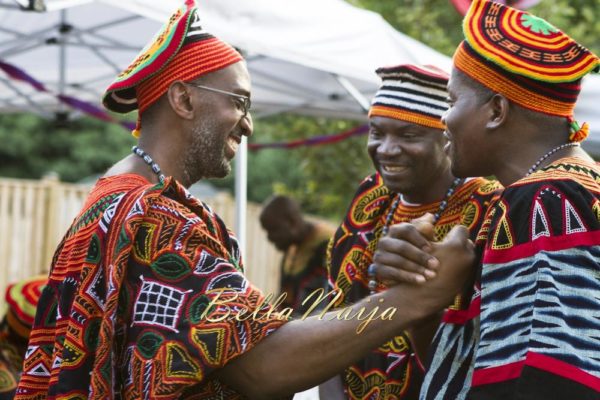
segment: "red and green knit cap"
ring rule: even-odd
[[[444,126],[441,120],[442,115],[449,107],[447,103],[448,93],[446,87],[450,76],[442,70],[433,66],[420,66],[408,64],[380,68],[375,71],[382,80],[382,84],[373,99],[368,117],[379,116],[395,119],[442,130]]]
[[[116,113],[127,113],[138,109],[139,114],[136,128],[132,133],[138,138],[140,131],[140,115],[167,91],[172,82],[178,80],[191,81],[205,74],[219,70],[242,60],[242,56],[233,47],[208,33],[201,26],[199,13],[194,0],[186,0],[185,4],[174,13],[151,41],[143,49],[131,65],[118,75],[116,79],[108,88],[103,97],[103,103],[106,108]]]
[[[487,0],[474,0],[463,22],[465,39],[455,52],[453,61],[456,68],[488,88],[503,95],[520,106],[549,115],[566,117],[571,124],[570,140],[579,142],[587,137],[589,129],[586,123],[580,127],[573,119],[573,112],[579,92],[582,77],[592,71],[598,72],[600,68],[600,61],[597,56],[546,21],[526,12]]]
[[[47,276],[38,276],[33,278],[10,285],[7,289],[5,298],[8,309],[6,315],[6,321],[11,330],[19,336],[25,339],[29,338],[29,336],[34,320],[38,303],[41,293],[47,282]]]

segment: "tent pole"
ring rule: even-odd
[[[246,230],[247,206],[247,170],[248,146],[247,137],[243,136],[236,156],[235,167],[235,200],[236,212],[235,233],[239,243],[240,252],[247,260],[246,249],[246,242],[247,234]]]
[[[367,113],[370,107],[370,103],[350,81],[346,78],[336,74],[332,74],[340,84],[357,102],[363,110]]]
[[[66,86],[66,45],[65,41],[67,32],[63,29],[66,25],[67,21],[67,17],[66,10],[60,10],[60,23],[58,28],[59,34],[59,39],[58,43],[59,47],[59,74],[58,91],[59,95],[64,95]],[[59,101],[58,107],[59,107],[58,111],[61,113],[65,112],[65,107],[63,103]]]

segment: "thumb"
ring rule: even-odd
[[[427,213],[422,216],[411,221],[411,222],[419,232],[426,238],[431,241],[433,240],[434,236],[434,217],[432,213]]]
[[[452,242],[456,244],[462,244],[468,249],[472,249],[474,246],[472,242],[469,238],[469,231],[465,226],[461,225],[455,225],[446,236],[443,241],[443,243]]]

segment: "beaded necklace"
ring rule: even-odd
[[[555,147],[546,153],[531,166],[525,176],[528,176],[534,172],[535,172],[542,162],[556,152],[565,148],[572,147],[578,147],[580,143],[576,142],[571,142],[569,143],[562,144],[560,145]]]
[[[438,209],[434,215],[433,226],[437,223],[445,210],[447,208],[449,199],[455,191],[465,180],[461,178],[455,178],[445,195],[444,199],[442,200]],[[397,208],[401,200],[401,195],[398,194],[392,205],[392,206],[386,217],[385,223],[380,237],[387,235],[390,226]],[[375,264],[371,263],[367,270],[369,279],[368,286],[370,294],[374,294],[378,283],[377,282],[375,274]]]
[[[147,164],[151,167],[152,171],[156,174],[158,178],[160,183],[164,183],[165,176],[162,172],[160,167],[147,153],[137,146],[132,146],[132,153],[138,156]]]

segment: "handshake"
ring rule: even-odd
[[[391,226],[387,235],[379,240],[378,246],[373,258],[373,264],[370,269],[371,278],[388,287],[412,285],[411,291],[417,290],[419,299],[431,307],[433,312],[445,307],[465,288],[465,284],[472,282],[475,253],[475,246],[469,238],[469,232],[466,227],[460,225],[454,226],[441,242],[434,242],[434,232],[433,217],[430,213],[408,223],[402,223]],[[418,290],[413,287],[420,286]]]

